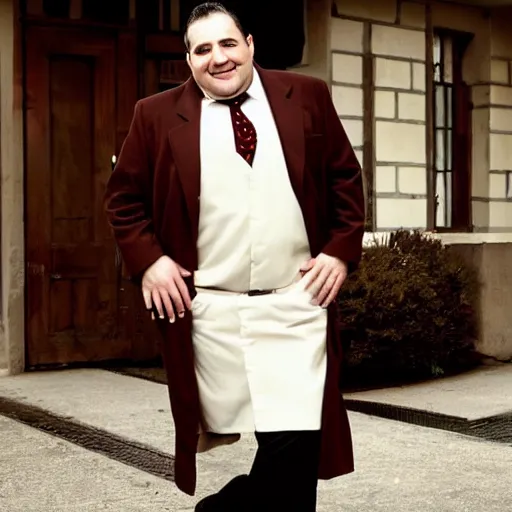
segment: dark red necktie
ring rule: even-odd
[[[229,106],[230,110],[235,139],[236,149],[237,152],[251,167],[253,162],[257,143],[257,134],[254,126],[241,109],[241,105],[248,99],[248,94],[244,92],[240,95],[230,100],[222,100],[220,102]]]

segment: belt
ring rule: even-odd
[[[300,280],[301,276],[297,276],[292,283],[288,285],[281,288],[269,289],[254,289],[242,292],[235,292],[213,288],[197,286],[196,289],[209,293],[217,294],[222,295],[245,295],[251,297],[261,296],[268,295],[276,293],[284,293],[291,289],[296,283]]]
[[[283,293],[290,289],[292,285],[290,285],[283,288],[269,289],[266,290],[256,289],[243,292],[234,292],[220,289],[204,287],[195,287],[196,291],[201,291],[217,295],[244,295],[249,297],[253,297],[262,296],[279,293]]]
[[[249,290],[246,294],[249,296],[258,296],[271,294],[276,292],[276,289],[272,289],[268,290]]]

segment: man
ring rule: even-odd
[[[163,338],[162,349],[176,431],[175,481],[181,490],[194,495],[196,483],[195,454],[221,444],[235,442],[243,432],[255,432],[259,447],[251,471],[232,480],[223,490],[198,502],[196,511],[315,511],[318,479],[328,479],[354,471],[351,438],[346,411],[337,387],[341,353],[335,322],[334,300],[348,272],[357,266],[361,253],[363,230],[363,196],[360,167],[335,111],[328,88],[323,81],[287,72],[263,70],[253,63],[254,41],[245,34],[236,16],[217,3],[205,3],[193,10],[186,28],[187,58],[193,77],[178,88],[138,101],[133,122],[108,186],[105,208],[129,272],[141,283],[147,309],[152,310]]]

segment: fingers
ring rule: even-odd
[[[191,310],[191,300],[189,291],[187,286],[184,280],[181,278],[176,280],[176,284],[178,293],[179,302],[175,304],[177,308],[178,313],[182,313],[181,317],[184,315],[185,309]]]
[[[177,264],[176,265],[177,267],[181,276],[184,277],[189,277],[192,275],[191,272],[182,267],[181,265]]]
[[[144,302],[145,306],[148,311],[152,309],[152,298],[151,289],[146,286],[143,284],[142,290]]]
[[[313,267],[315,264],[316,260],[313,258],[312,258],[308,260],[300,267],[300,271],[303,273],[306,273],[310,271]]]
[[[326,266],[322,266],[316,278],[313,283],[310,283],[309,289],[313,297],[312,303],[318,306],[320,302],[319,295],[323,290],[327,283],[331,275],[332,269]],[[324,294],[327,295],[327,293]]]
[[[305,277],[306,277],[306,281],[305,288],[306,290],[310,290],[311,288],[315,283],[318,276],[322,270],[323,269],[323,265],[322,264],[317,262],[308,272]],[[313,294],[315,294],[314,291]]]
[[[344,281],[344,275],[340,274],[336,279],[326,299],[321,301],[320,303],[323,308],[327,308],[336,298],[342,285]]]
[[[326,261],[317,259],[315,265],[312,270],[308,273],[309,281],[304,289],[311,291],[312,298],[311,303],[316,306],[327,307],[336,297],[346,277],[346,272],[345,268],[342,264],[338,265],[333,265]]]
[[[151,293],[152,299],[152,301],[157,311],[159,318],[163,319],[164,317],[162,302],[161,298],[160,293],[157,287],[154,287]]]
[[[171,281],[168,286],[167,290],[170,297],[174,306],[173,316],[174,318],[174,310],[180,318],[183,318],[185,310],[182,297],[179,290],[178,285],[179,281],[183,281],[180,277],[177,281]]]
[[[166,314],[172,324],[176,319],[176,314],[182,318],[185,314],[186,309],[191,309],[191,301],[189,292],[186,284],[184,278],[190,277],[192,273],[181,266],[168,257],[162,257],[151,266],[146,272],[143,279],[142,290],[145,306],[148,310],[152,311],[152,317],[154,320],[157,315],[162,320]]]
[[[323,306],[324,302],[331,292],[337,280],[338,274],[330,269],[324,269],[324,270],[320,277],[322,277],[322,274],[326,276],[323,282],[324,283],[318,282],[319,290],[313,300],[313,304]]]
[[[191,301],[189,292],[184,280],[180,277],[176,280],[171,280],[163,286],[154,285],[150,292],[148,287],[143,288],[143,293],[145,305],[148,310],[154,310],[160,319],[164,319],[166,313],[171,323],[175,323],[177,313],[180,318],[184,317],[186,309],[191,309]],[[156,319],[153,313],[152,319]]]
[[[174,323],[175,321],[175,311],[171,299],[167,290],[165,289],[161,289],[160,291],[160,295],[166,312],[169,319],[170,323]]]

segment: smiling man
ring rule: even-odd
[[[259,446],[250,473],[237,476],[218,492],[199,501],[196,512],[274,511],[315,512],[318,479],[330,479],[353,471],[352,443],[346,411],[338,388],[341,348],[335,321],[335,299],[349,271],[357,267],[362,247],[364,208],[360,167],[337,115],[325,82],[289,72],[263,70],[253,62],[254,41],[244,30],[236,16],[217,3],[204,3],[192,11],[185,36],[192,78],[178,88],[138,101],[132,124],[106,192],[106,211],[127,267],[141,287],[145,302],[159,328],[176,431],[175,481],[181,490],[194,495],[196,484],[195,453],[237,441],[242,433],[254,433]]]

